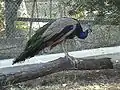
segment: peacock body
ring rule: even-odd
[[[38,30],[36,32],[27,43],[25,48],[23,52],[13,61],[13,65],[14,64],[18,62],[23,61],[27,58],[28,58],[32,57],[36,55],[41,51],[47,47],[51,47],[49,48],[51,49],[57,45],[61,43],[67,39],[72,39],[76,36],[81,39],[85,39],[88,35],[89,32],[91,32],[91,29],[89,29],[85,31],[84,32],[81,26],[81,25],[77,19],[65,17],[64,18],[60,18],[54,21],[48,23],[42,27]]]

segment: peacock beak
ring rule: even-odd
[[[90,28],[86,30],[89,32],[87,33],[91,33],[92,31],[92,29]]]
[[[89,32],[92,32],[92,29],[90,27]]]

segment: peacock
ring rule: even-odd
[[[38,30],[36,32],[27,43],[25,48],[23,52],[13,61],[13,64],[23,61],[25,61],[25,59],[33,57],[43,50],[48,47],[50,48],[50,50],[54,47],[59,44],[62,44],[63,50],[67,59],[70,59],[70,57],[67,51],[64,46],[66,40],[69,39],[73,39],[76,35],[79,39],[83,39],[87,38],[88,34],[92,32],[91,28],[86,29],[88,30],[83,31],[83,27],[82,29],[80,22],[77,19],[68,17],[62,17],[64,18],[60,18],[56,20],[54,20],[48,23],[42,27]]]

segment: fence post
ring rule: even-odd
[[[49,9],[50,11],[50,18],[52,18],[52,0],[50,0],[50,5],[49,3],[50,7]]]
[[[16,21],[17,17],[17,12],[18,8],[20,5],[22,1],[23,0],[5,0],[5,23],[6,27],[5,27],[7,39],[8,37],[11,38],[9,37],[14,37],[13,33],[15,29],[15,25],[14,22]]]

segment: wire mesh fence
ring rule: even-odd
[[[63,0],[6,0],[2,2],[1,3],[2,7],[0,11],[1,12],[3,12],[3,14],[0,18],[4,18],[0,23],[0,59],[9,58],[13,58],[17,56],[22,52],[24,48],[26,43],[29,39],[35,32],[37,30],[52,19],[56,19],[62,17],[72,17],[70,16],[71,10],[71,6],[64,4]],[[68,51],[73,51],[87,49],[101,47],[110,46],[114,46],[119,45],[120,39],[119,34],[120,36],[120,25],[112,25],[108,24],[104,25],[102,24],[98,25],[92,24],[92,27],[93,31],[85,40],[81,40],[75,37],[75,40],[68,40],[66,44]],[[59,45],[57,46],[51,50],[44,50],[44,52],[42,54],[54,53],[63,52],[62,48],[61,50],[61,45]],[[83,29],[84,31],[86,27],[85,24],[88,24],[82,21],[91,22],[91,17],[88,16],[79,21],[83,24]],[[67,1],[69,0],[65,0]]]

